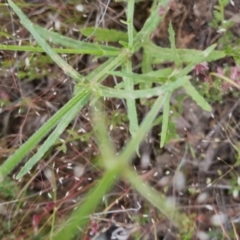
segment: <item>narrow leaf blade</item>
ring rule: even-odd
[[[186,91],[199,106],[206,111],[209,111],[209,113],[212,109],[210,105],[208,103],[204,98],[189,81],[188,83],[184,85],[184,87]]]
[[[95,41],[114,42],[122,41],[126,42],[128,41],[128,37],[127,33],[121,32],[123,31],[119,31],[112,29],[107,29],[101,28],[90,27],[86,28],[80,29],[80,31],[85,37],[89,37],[94,38]]]
[[[170,106],[170,100],[171,94],[169,91],[166,95],[166,97],[163,108],[163,120],[162,124],[161,137],[160,145],[161,149],[163,147],[166,140],[168,129],[169,116]]]

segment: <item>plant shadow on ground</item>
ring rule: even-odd
[[[226,52],[226,57],[207,63],[198,64],[190,73],[192,83],[213,107],[211,112],[204,111],[180,88],[173,93],[169,102],[169,121],[164,145],[160,148],[164,118],[161,109],[152,125],[151,129],[140,146],[139,151],[131,160],[131,165],[143,181],[150,185],[160,193],[191,221],[183,222],[190,233],[183,232],[170,220],[174,217],[163,215],[150,203],[126,179],[116,180],[114,186],[102,197],[102,201],[93,210],[86,227],[80,230],[75,239],[92,239],[102,231],[108,229],[107,234],[111,235],[117,230],[128,239],[235,239],[240,234],[239,223],[239,176],[239,100],[238,85],[240,81],[238,47],[240,34],[238,14],[240,8],[234,0],[234,5],[223,0],[214,1],[210,4],[206,1],[171,1],[167,15],[150,36],[152,40],[160,48],[168,48],[172,46],[170,24],[175,32],[175,44],[177,49],[195,49],[201,51],[217,42],[217,50]],[[53,223],[60,227],[68,218],[70,213],[87,200],[87,194],[96,184],[97,180],[104,176],[104,169],[100,155],[102,150],[95,132],[91,109],[96,99],[92,99],[81,110],[34,168],[20,180],[14,179],[23,165],[19,165],[0,185],[0,213],[1,217],[0,232],[1,239],[45,239],[52,230]],[[17,51],[7,48],[1,50],[0,111],[0,140],[1,164],[13,153],[73,96],[75,82],[62,71],[46,53],[34,51]],[[105,43],[104,39],[97,39],[99,29],[104,28],[127,32],[126,22],[125,3],[120,2],[96,1],[80,4],[75,1],[50,1],[48,5],[39,1],[19,1],[18,5],[33,22],[47,29],[51,28],[65,36],[91,43],[96,41],[100,44]],[[102,107],[109,138],[119,154],[131,137],[127,110],[128,104],[125,99],[106,98]],[[7,5],[1,4],[1,23],[0,33],[1,45],[30,46],[37,46],[36,42]],[[106,61],[106,57],[96,57],[85,54],[60,53],[63,59],[85,77]],[[140,31],[149,15],[152,1],[136,1],[134,19],[135,31]],[[167,56],[160,62],[156,56],[153,70],[162,70],[163,79],[174,70],[178,71],[178,62],[169,61]],[[136,101],[138,123],[143,120],[152,107],[156,97],[146,99],[141,98]],[[132,59],[134,74],[148,73],[149,69],[141,68],[145,53],[137,52]],[[102,84],[108,87],[120,86],[122,78],[126,78],[127,69],[122,77],[118,71],[105,78]],[[158,83],[145,82],[140,78],[134,88],[141,89],[161,86],[161,77]],[[126,35],[115,32],[123,43],[115,41],[106,44],[115,47],[121,46],[124,42]],[[24,159],[24,163],[36,152],[46,138],[41,141]],[[105,32],[107,39],[112,32]],[[78,30],[87,27],[93,27],[83,31]],[[155,78],[145,74],[146,79]]]

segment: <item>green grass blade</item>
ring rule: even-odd
[[[144,47],[143,55],[142,64],[141,62],[142,67],[141,65],[143,75],[148,75],[146,74],[152,73],[154,72],[152,66],[152,56],[149,54],[148,53],[145,49]],[[164,69],[159,69],[162,70]]]
[[[163,120],[162,124],[161,137],[160,145],[161,149],[163,147],[166,140],[168,128],[169,115],[170,109],[170,102],[171,94],[169,91],[167,94],[166,92],[166,97],[163,108]]]
[[[86,97],[90,95],[92,87],[91,82],[89,86],[86,84],[81,86],[81,89],[77,91],[75,96],[68,102],[54,115],[33,135],[29,139],[11,156],[0,166],[0,181],[13,170],[30,151],[47,135],[68,112],[76,105]],[[93,71],[93,72],[89,74],[88,78],[94,82],[102,81],[108,71],[112,71],[116,67],[122,64],[125,58],[124,52],[118,56],[114,61],[110,59],[103,64],[98,68]]]
[[[138,129],[138,121],[136,105],[135,99],[131,98],[127,98],[126,100],[127,106],[127,113],[129,121],[129,130],[131,134],[131,136],[134,136],[135,133]],[[123,80],[125,89],[124,91],[136,92],[135,91],[133,82],[131,78],[128,78],[124,77]],[[131,62],[128,61],[124,66],[122,71],[131,72],[132,67]]]
[[[188,83],[184,85],[184,87],[186,91],[199,106],[206,111],[210,111],[209,112],[213,109],[211,107],[204,98],[204,97],[200,95],[200,94],[190,82],[188,82]]]
[[[80,29],[80,32],[86,37],[90,37],[94,39],[96,41],[113,42],[117,42],[122,41],[126,42],[128,41],[128,37],[127,33],[120,31],[112,29],[98,28],[92,27],[88,27],[86,28]]]
[[[134,72],[115,71],[111,71],[108,73],[114,76],[131,78],[135,86],[135,84],[144,83],[142,84],[146,87],[143,88],[149,88],[151,87],[153,82],[157,82],[158,83],[162,82],[166,82],[171,75],[173,71],[173,69],[171,68],[163,68],[165,69],[160,69],[156,71],[153,71],[142,74],[132,73]],[[120,83],[115,86],[115,87],[119,88],[124,87],[124,85],[121,81]],[[145,82],[145,86],[144,84]]]
[[[175,82],[167,83],[160,87],[150,88],[151,89],[135,90],[130,90],[114,89],[107,87],[103,86],[99,86],[99,94],[104,97],[122,98],[127,99],[149,98],[156,96],[157,96],[167,93],[165,92],[173,91],[187,83],[190,78],[189,76],[185,76],[185,77],[180,78],[176,81]]]
[[[112,52],[108,51],[103,51],[100,49],[97,50],[92,48],[91,49],[81,48],[76,49],[74,48],[62,49],[64,48],[53,48],[53,49],[56,53],[65,54],[91,54],[99,56],[103,56],[101,55],[106,54],[105,56],[114,56],[119,55],[119,51]],[[0,50],[17,51],[29,52],[33,52],[37,53],[38,52],[45,52],[45,50],[42,50],[44,49],[40,47],[26,46],[6,45],[0,44]]]
[[[170,61],[174,62],[174,57],[172,53],[172,49],[170,48],[163,48],[159,47],[152,43],[148,42],[145,45],[146,50],[154,59],[152,64],[156,64],[161,63],[166,61]],[[188,63],[195,61],[195,59],[202,55],[202,51],[189,49],[176,49],[176,51],[179,57],[181,62]],[[214,61],[222,58],[226,56],[225,52],[223,51],[213,50],[209,55],[205,57],[205,61],[210,62],[210,61]]]
[[[150,15],[144,24],[144,25],[141,30],[136,36],[134,39],[134,50],[137,51],[141,46],[145,45],[145,42],[149,39],[150,35],[157,27],[159,23],[164,17],[164,16],[159,17],[159,10],[162,6],[166,7],[166,11],[168,10],[166,6],[167,6],[168,0],[162,0],[157,6],[153,8],[151,13]]]
[[[165,95],[161,96],[161,94],[156,100],[151,109],[147,115],[144,119],[135,135],[131,139],[128,143],[123,151],[120,156],[121,156],[121,160],[122,164],[126,163],[130,160],[134,153],[137,146],[139,146],[141,142],[144,138],[145,136],[151,128],[153,122],[157,116],[160,110],[164,104],[166,97]]]
[[[175,33],[171,22],[170,22],[168,30],[169,34],[170,46],[171,46],[172,54],[174,58],[174,63],[177,64],[175,65],[179,67],[181,66],[181,62],[176,49],[175,40]]]
[[[116,155],[114,150],[115,148],[113,144],[110,140],[106,124],[107,120],[106,118],[107,117],[102,114],[104,112],[103,108],[104,104],[99,104],[100,100],[94,106],[92,109],[93,114],[91,114],[95,117],[93,118],[94,124],[94,130],[97,140],[99,149],[100,149],[102,157],[102,161],[100,163],[104,168],[108,170],[112,169],[116,166],[117,162]]]
[[[128,37],[128,47],[130,50],[131,51],[133,47],[134,27],[133,29],[134,13],[135,0],[128,0],[127,5],[127,21]]]
[[[93,83],[99,82],[99,81],[103,80],[103,78],[108,76],[108,72],[111,71],[112,71],[119,66],[126,60],[127,56],[125,52],[121,52],[116,58],[112,58],[107,61],[100,66],[85,78]]]
[[[127,113],[129,121],[129,130],[131,135],[134,136],[135,133],[138,129],[138,121],[136,105],[135,99],[128,98],[126,101],[127,101]],[[128,39],[128,48],[131,52],[133,49],[133,42],[134,30],[133,26],[134,14],[134,10],[135,0],[129,0],[127,3],[127,19]],[[123,77],[123,81],[125,90],[133,91],[134,89],[133,79],[127,77]],[[132,72],[132,66],[131,59],[128,59],[124,65],[122,67],[123,71],[127,71],[125,72],[130,73]]]
[[[35,164],[40,160],[49,149],[56,141],[58,138],[63,132],[69,124],[74,118],[82,107],[86,104],[89,98],[89,95],[85,95],[67,114],[63,117],[55,129],[44,142],[38,149],[36,154],[33,155],[22,168],[16,177],[16,179],[20,179],[21,178],[30,171]]]
[[[90,95],[90,89],[86,89],[81,92],[80,92],[74,97],[55,114],[33,135],[11,156],[0,166],[0,180],[1,180],[14,169],[29,152],[47,135],[66,114],[68,114],[71,109],[80,102],[88,96]]]
[[[177,74],[176,73],[176,77],[181,77],[186,75],[192,71],[196,65],[206,61],[207,57],[213,52],[216,46],[216,44],[209,46],[208,48],[201,52],[201,54],[200,54],[194,58],[192,62],[191,62]]]
[[[34,27],[41,36],[41,37],[50,42],[54,44],[60,45],[69,48],[73,48],[78,50],[82,49],[85,53],[91,54],[99,56],[118,56],[121,50],[115,47],[108,46],[102,45],[95,43],[89,43],[80,41],[67,37],[63,36],[58,33],[50,31],[46,29],[36,25],[34,25]]]
[[[53,61],[57,63],[62,70],[69,76],[78,82],[85,81],[84,77],[82,76],[76,71],[59,56],[47,43],[38,33],[34,27],[34,26],[30,20],[27,17],[16,4],[15,4],[10,0],[8,0],[8,2],[11,7],[21,20],[21,22],[30,32],[38,43],[53,60]]]
[[[155,82],[155,80],[158,82],[166,82],[167,78],[168,75],[160,80],[161,76],[160,78],[161,75],[157,75],[159,76],[156,78],[153,77],[148,75],[151,71],[152,73],[154,72],[152,68],[152,56],[148,54],[148,53],[143,46],[142,64],[141,62],[142,73],[144,74],[139,74],[137,75],[145,76],[145,79],[144,77],[142,82],[140,78],[135,79],[137,80],[133,83],[136,84],[140,83],[139,85],[139,89],[143,89],[152,88],[153,82]],[[146,99],[140,99],[140,102],[143,106],[146,101]],[[146,78],[149,77],[148,79]]]
[[[97,205],[101,200],[103,195],[107,193],[110,189],[114,182],[115,181],[117,180],[116,177],[121,169],[114,169],[104,173],[103,177],[94,188],[88,195],[83,203],[81,203],[80,207],[74,210],[72,214],[69,218],[65,224],[55,231],[55,234],[53,238],[55,240],[77,239],[75,235],[79,232],[79,229],[84,229],[86,225],[89,221],[90,219],[90,215],[94,210],[97,206]]]

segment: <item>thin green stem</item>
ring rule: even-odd
[[[108,191],[117,179],[117,176],[121,170],[122,169],[118,169],[114,168],[104,173],[103,177],[102,178],[97,184],[91,192],[83,203],[77,208],[75,210],[66,222],[60,228],[55,231],[54,240],[55,240],[77,239],[72,237],[80,230],[77,229],[81,228],[84,229],[84,228],[89,220],[89,215],[92,213],[104,194]]]
[[[102,49],[100,47],[97,49],[93,47],[91,48],[83,48],[79,49],[71,48],[64,48],[66,49],[60,48],[53,48],[53,49],[56,53],[67,54],[90,54],[100,56],[118,56],[120,51],[116,47],[116,51],[109,49],[100,50]],[[38,52],[45,52],[45,50],[41,47],[25,46],[7,45],[0,44],[0,50],[16,51],[31,52],[37,53]]]
[[[155,30],[159,23],[163,18],[163,16],[160,17],[159,14],[159,9],[161,6],[165,6],[166,8],[166,13],[167,11],[167,7],[168,0],[162,0],[152,12],[148,19],[146,21],[140,32],[138,32],[138,33],[134,39],[133,48],[134,46],[134,51],[140,50],[138,49],[143,46],[145,42],[149,39],[151,33]]]
[[[133,24],[134,16],[134,12],[135,0],[129,0],[127,6],[127,17],[128,33],[128,46],[130,50],[131,51],[132,51],[133,43],[133,38],[134,34],[133,29],[134,29]]]
[[[127,98],[126,100],[127,104],[127,110],[129,122],[129,129],[132,137],[135,133],[138,129],[138,121],[136,104],[135,99],[131,98]],[[134,88],[133,79],[131,78],[125,77],[123,78],[124,86],[126,91],[133,91],[134,93]],[[132,72],[132,65],[130,61],[126,61],[128,62],[123,66],[123,71],[127,71],[125,72],[130,73]]]
[[[50,236],[50,240],[52,240],[54,235],[54,231],[56,218],[57,208],[54,206],[53,209],[52,218],[51,227]],[[52,171],[52,181],[53,195],[54,205],[55,205],[55,204],[57,200],[57,189],[56,180],[53,170],[49,170]]]
[[[131,158],[134,153],[137,145],[138,147],[142,140],[151,128],[154,120],[158,114],[163,105],[165,101],[166,95],[160,95],[155,102],[152,107],[150,111],[145,118],[140,126],[139,130],[138,130],[134,136],[129,142],[125,148],[120,156],[121,156],[121,161],[119,161],[123,164],[126,164]]]

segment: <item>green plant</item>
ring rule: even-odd
[[[211,107],[191,83],[189,74],[195,66],[201,63],[219,59],[225,56],[225,52],[213,50],[217,46],[213,45],[203,51],[179,49],[175,48],[175,37],[172,25],[169,26],[171,48],[162,48],[153,44],[150,39],[150,35],[164,17],[159,15],[159,8],[167,9],[167,1],[154,1],[151,13],[141,30],[137,34],[133,25],[135,0],[127,1],[127,19],[125,23],[127,27],[127,33],[123,33],[104,29],[99,29],[93,33],[91,29],[81,30],[87,36],[93,35],[95,40],[110,42],[118,41],[121,47],[113,47],[97,43],[87,43],[71,39],[54,32],[50,32],[38,26],[34,25],[12,1],[8,0],[9,5],[19,17],[22,23],[31,33],[39,45],[38,47],[1,45],[0,48],[4,50],[12,50],[38,52],[44,51],[51,57],[54,62],[60,66],[64,73],[76,81],[76,85],[73,98],[68,102],[33,135],[11,156],[1,165],[0,170],[1,181],[5,181],[6,177],[23,159],[27,154],[31,152],[43,138],[48,137],[40,146],[37,151],[25,164],[16,178],[21,179],[46,153],[52,145],[56,143],[60,136],[81,109],[88,103],[92,106],[93,118],[98,145],[101,150],[101,164],[105,169],[103,176],[89,194],[86,201],[79,205],[66,222],[59,227],[55,227],[55,210],[52,219],[51,239],[68,239],[78,233],[78,228],[83,229],[89,220],[89,216],[102,197],[119,177],[126,179],[130,184],[166,217],[171,217],[171,220],[185,232],[193,231],[188,217],[181,213],[165,199],[166,198],[143,183],[142,179],[130,168],[129,163],[133,155],[137,152],[142,141],[151,128],[162,107],[163,111],[161,138],[160,146],[163,147],[168,137],[170,100],[172,92],[183,86],[187,93],[200,106],[207,111],[211,111]],[[103,97],[126,99],[128,121],[131,139],[117,156],[113,147],[110,142],[105,124],[104,117],[101,113],[102,107],[100,103]],[[97,57],[104,57],[108,59],[101,65],[86,76],[81,75],[62,59],[57,53],[86,54],[91,54]],[[147,99],[152,97],[154,101],[150,110],[142,122],[138,123],[136,104],[136,99]],[[132,56],[143,48],[142,74],[133,73]],[[100,83],[109,75],[122,77],[122,82],[112,88],[104,86]],[[167,61],[175,62],[175,67],[156,71],[152,70],[154,65]],[[52,48],[47,42],[65,47],[66,49],[58,47]],[[140,89],[136,90],[134,85],[139,85]],[[118,67],[121,71],[115,71]]]

